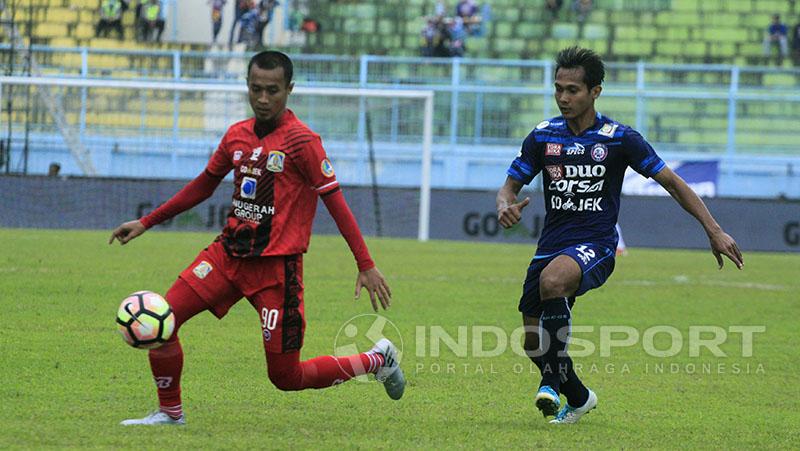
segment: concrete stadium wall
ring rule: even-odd
[[[153,180],[0,176],[0,227],[75,229],[111,229],[124,221],[137,218],[165,201],[186,183],[182,180]],[[430,233],[432,239],[525,243],[533,249],[544,222],[544,211],[540,193],[531,192],[532,204],[525,212],[522,224],[507,232],[497,224],[494,203],[495,191],[433,190]],[[736,238],[743,250],[799,252],[800,248],[800,201],[721,199],[705,199],[708,207],[723,227]],[[707,249],[707,240],[700,226],[670,198],[628,196],[623,199],[620,221],[626,243],[634,247],[687,248]],[[380,188],[379,193],[383,236],[416,238],[418,221],[418,189]],[[220,231],[229,208],[232,184],[225,182],[210,199],[167,223],[157,226],[156,230]],[[343,190],[365,235],[376,235],[377,226],[372,191],[365,187],[348,187]],[[314,227],[315,233],[337,234],[338,230],[320,202]]]

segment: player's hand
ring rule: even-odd
[[[513,203],[498,210],[498,222],[505,228],[509,228],[516,224],[520,221],[522,216],[521,213],[522,209],[530,203],[530,198],[527,197],[520,202]]]
[[[710,243],[712,251],[718,263],[719,269],[723,269],[723,260],[722,255],[726,256],[741,270],[743,267],[743,258],[737,244],[733,238],[722,230],[709,236]]]
[[[119,241],[123,245],[147,231],[145,227],[138,219],[133,221],[125,222],[116,228],[113,232],[109,240],[109,244],[112,244],[115,239]]]
[[[390,306],[391,302],[391,291],[384,277],[376,266],[368,270],[363,271],[358,274],[355,286],[355,299],[359,299],[362,288],[366,288],[370,298],[374,311],[378,312],[378,301],[384,310]]]

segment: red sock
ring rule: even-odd
[[[341,357],[329,356],[322,356],[301,362],[299,360],[299,352],[294,352],[285,354],[271,353],[267,355],[269,376],[274,385],[281,390],[300,390],[308,388],[324,388],[339,384],[359,375],[376,372],[384,363],[384,357],[380,354],[370,352]]]
[[[180,418],[182,414],[180,380],[183,364],[183,354],[181,346],[177,336],[174,335],[169,341],[160,347],[149,351],[149,360],[153,376],[157,387],[160,409],[174,419]]]
[[[178,278],[165,296],[175,315],[176,322],[174,334],[164,345],[149,351],[149,360],[153,376],[157,387],[160,409],[172,418],[177,419],[183,415],[182,408],[180,382],[183,364],[183,354],[178,335],[178,331],[181,325],[196,314],[208,308],[202,300],[186,282]]]

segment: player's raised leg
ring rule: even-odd
[[[300,362],[300,351],[284,353],[267,353],[268,374],[271,381],[278,389],[288,391],[300,390],[312,388],[319,389],[337,385],[355,377],[366,374],[375,374],[377,379],[382,382],[390,398],[397,400],[403,396],[405,385],[405,379],[397,361],[395,347],[388,339],[382,339],[368,352],[347,356],[321,356]]]
[[[123,420],[121,425],[155,425],[164,424],[181,425],[186,423],[182,408],[180,381],[183,364],[183,353],[178,336],[179,327],[193,316],[207,309],[207,305],[189,286],[185,281],[179,278],[166,294],[166,298],[175,315],[176,323],[173,335],[164,345],[149,351],[149,361],[156,386],[159,400],[159,409],[143,418]]]
[[[397,352],[393,344],[388,340],[381,340],[368,352],[346,356],[321,356],[300,362],[300,351],[303,343],[305,326],[302,279],[302,265],[293,263],[288,257],[284,269],[285,276],[279,285],[262,290],[250,297],[250,302],[259,313],[268,369],[268,375],[271,381],[277,388],[288,391],[312,388],[324,388],[336,385],[358,376],[373,373],[383,383],[390,397],[397,400],[402,396],[405,385],[405,380],[398,364]]]

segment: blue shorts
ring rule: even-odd
[[[541,316],[543,306],[540,297],[539,282],[540,274],[549,263],[559,255],[567,255],[578,263],[582,272],[581,282],[576,292],[568,299],[570,308],[574,305],[575,298],[592,289],[597,288],[604,284],[615,268],[615,253],[611,249],[589,243],[574,245],[552,254],[534,257],[528,269],[527,275],[523,288],[523,292],[519,304],[519,311],[528,316],[537,318]]]

